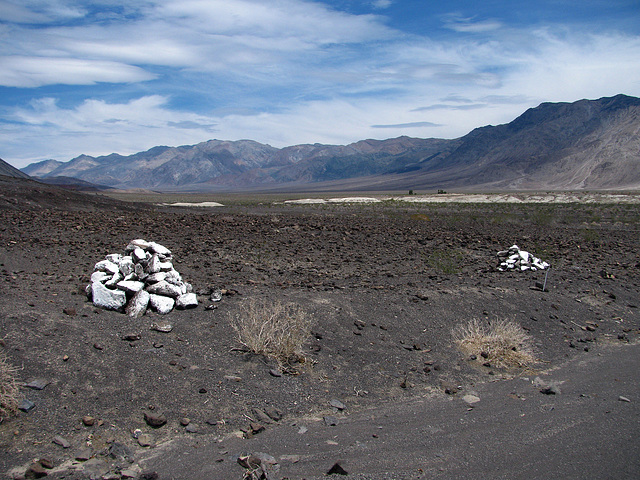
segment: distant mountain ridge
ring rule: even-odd
[[[422,139],[403,136],[385,140],[364,140],[343,146],[316,144],[295,145],[279,149],[250,140],[228,141],[212,140],[195,145],[175,147],[160,146],[129,156],[114,154],[98,157],[82,155],[64,163],[50,160],[29,165],[22,172],[39,177],[74,177],[91,183],[120,188],[144,188],[169,191],[205,191],[270,189],[383,190],[451,188],[504,190],[545,189],[567,190],[590,189],[640,189],[640,98],[618,95],[597,100],[582,100],[572,103],[544,103],[528,110],[511,122],[503,125],[481,127],[458,139]]]

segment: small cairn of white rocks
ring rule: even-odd
[[[110,254],[96,264],[91,279],[91,283],[87,286],[86,293],[96,307],[126,312],[131,317],[140,317],[150,308],[160,314],[168,314],[175,307],[179,309],[193,308],[198,305],[197,297],[189,283],[184,282],[181,276],[173,267],[171,251],[158,243],[137,239],[130,242],[125,250],[125,254]]]
[[[549,268],[550,264],[538,258],[526,251],[520,249],[517,245],[513,245],[507,250],[497,252],[497,255],[501,262],[497,268],[500,271],[517,270],[524,271],[529,270],[533,271],[540,270],[544,270]]]

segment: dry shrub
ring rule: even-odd
[[[238,312],[230,317],[231,324],[238,336],[239,342],[252,352],[261,355],[274,359],[280,364],[286,364],[302,360],[301,349],[303,344],[311,333],[311,317],[298,305],[291,303],[283,304],[277,301],[273,302],[261,301],[251,299],[240,304]]]
[[[461,351],[468,355],[474,355],[483,362],[489,362],[492,366],[508,368],[525,368],[537,363],[531,344],[531,340],[521,326],[514,322],[501,319],[494,320],[487,325],[474,318],[466,324],[460,325],[452,331],[455,342]]]
[[[17,412],[18,404],[19,389],[16,380],[16,375],[17,369],[8,363],[4,354],[0,352],[0,418]]]

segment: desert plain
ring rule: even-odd
[[[22,410],[3,417],[0,426],[0,477],[5,478],[116,479],[313,479],[544,478],[637,478],[640,474],[640,347],[640,212],[638,195],[536,194],[540,201],[516,194],[504,201],[447,196],[418,202],[420,195],[369,195],[378,201],[345,201],[345,194],[308,202],[306,195],[84,195],[17,180],[3,180],[0,190],[0,333],[5,361],[14,368]],[[161,244],[172,250],[175,267],[198,295],[198,308],[132,318],[123,313],[96,308],[84,292],[96,262],[141,238]],[[231,324],[251,300],[297,305],[310,319],[310,330],[297,355],[285,364],[246,349]],[[504,319],[521,327],[537,361],[511,368],[460,351],[452,331],[473,321],[486,326]],[[515,245],[550,263],[550,270],[498,272],[497,252]],[[249,454],[258,454],[264,468],[241,463]],[[165,419],[155,428],[144,416]]]

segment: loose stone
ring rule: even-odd
[[[195,293],[186,293],[181,295],[177,298],[175,306],[179,309],[188,309],[197,307],[198,303],[197,297]]]
[[[133,297],[127,305],[126,310],[127,315],[134,318],[142,316],[146,311],[150,301],[150,294],[144,290],[139,290]]]
[[[82,418],[82,423],[86,426],[93,426],[95,423],[95,419],[91,416],[87,415]]]
[[[149,301],[149,305],[156,311],[160,314],[166,314],[170,313],[173,309],[175,302],[173,298],[162,296],[163,295],[150,294]]]
[[[71,445],[70,445],[69,441],[64,438],[60,436],[55,436],[53,440],[53,443],[61,446],[65,449],[70,448]]]
[[[145,412],[144,414],[144,418],[147,424],[153,428],[157,428],[161,427],[167,423],[167,420],[165,416],[161,414],[157,414]]]

